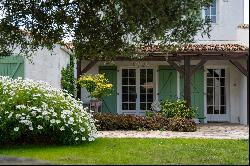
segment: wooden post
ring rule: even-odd
[[[77,63],[77,81],[80,77],[81,73],[81,60],[78,60]],[[77,98],[81,99],[81,88],[79,84],[77,84]]]
[[[191,72],[190,68],[191,70],[190,62],[190,58],[187,54],[187,56],[184,56],[184,99],[186,102],[186,104],[189,108],[191,105],[191,80],[190,82],[191,78]]]

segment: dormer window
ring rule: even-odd
[[[205,19],[206,21],[210,21],[212,23],[216,23],[216,0],[213,0],[212,4],[208,7],[205,8]]]

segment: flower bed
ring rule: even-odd
[[[150,130],[160,130],[181,131],[196,131],[196,124],[190,119],[178,117],[171,118],[167,118],[163,116],[160,114],[150,117],[146,116],[126,115],[120,115],[108,113],[94,113],[94,117],[96,120],[96,124],[97,130]]]
[[[83,108],[81,102],[76,100],[66,93],[61,90],[56,89],[44,82],[36,82],[29,80],[16,79],[14,80],[7,77],[0,77],[0,144],[11,143],[47,143],[70,144],[80,143],[86,141],[93,141],[96,136],[96,129],[92,115],[89,113],[87,108]]]

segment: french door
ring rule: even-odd
[[[134,68],[127,68],[121,70],[121,78],[122,76],[121,83],[121,107],[122,113],[127,114],[134,114],[141,115],[145,114],[145,111],[151,109],[151,105],[154,99],[154,70],[151,68],[142,68],[138,69]]]
[[[206,111],[207,117],[207,121],[229,121],[229,116],[227,100],[227,90],[226,79],[227,79],[226,75],[226,71],[223,67],[223,69],[219,68],[207,68],[206,71],[206,98],[207,107]]]

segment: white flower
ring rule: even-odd
[[[29,126],[29,130],[33,130],[33,127],[31,126]]]
[[[19,127],[15,127],[14,130],[15,131],[17,131],[15,132],[19,131]]]
[[[42,114],[43,115],[47,115],[49,113],[47,111],[43,111]]]
[[[85,131],[85,128],[80,128],[80,131],[83,132]]]
[[[76,136],[75,141],[79,140],[78,136],[77,138]]]
[[[52,124],[56,122],[56,121],[57,120],[53,119],[49,121],[52,123]]]
[[[57,116],[57,113],[55,112],[53,112],[52,116]]]
[[[38,125],[37,127],[38,129],[42,129],[44,128],[40,125]]]
[[[17,104],[16,109],[25,109],[27,107],[24,105],[18,105]]]
[[[9,118],[11,118],[13,114],[13,112],[11,112],[8,117]]]
[[[95,140],[94,137],[89,137],[88,140],[90,141],[94,141]]]
[[[17,119],[22,116],[20,114],[16,114],[16,117]]]
[[[60,132],[61,131],[65,130],[63,126],[60,128]]]
[[[32,111],[31,113],[34,117],[36,115],[36,111]]]
[[[87,139],[84,137],[82,137],[82,140],[85,141]]]
[[[74,130],[73,134],[77,134],[79,132],[75,131]]]
[[[58,125],[61,121],[60,120],[56,120],[56,122]]]

